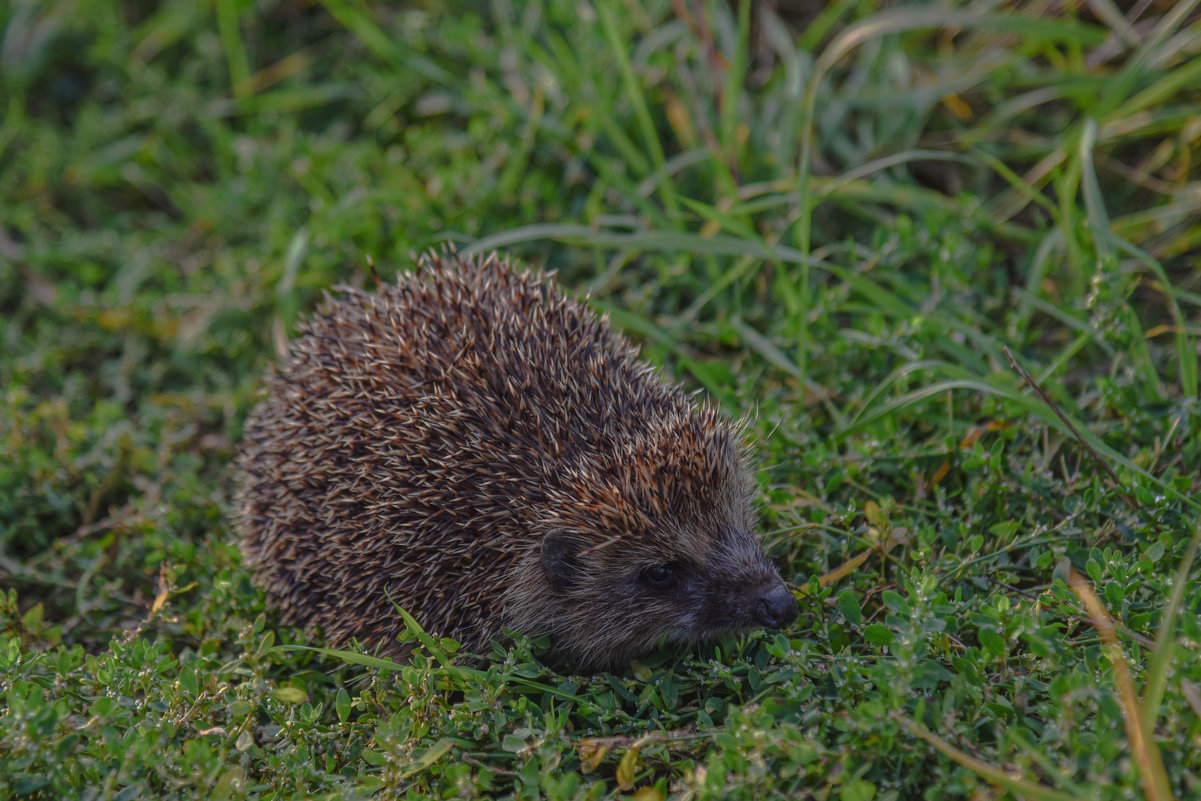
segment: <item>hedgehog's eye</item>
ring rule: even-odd
[[[678,566],[671,564],[649,566],[642,573],[642,577],[645,583],[650,587],[657,590],[666,590],[673,586],[678,581],[680,574]]]

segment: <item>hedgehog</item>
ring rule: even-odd
[[[403,607],[430,633],[453,638],[473,654],[514,632],[549,638],[548,662],[584,672],[619,669],[660,646],[685,648],[758,627],[783,628],[796,617],[796,600],[755,538],[755,492],[744,426],[665,380],[608,321],[559,289],[552,278],[493,254],[467,257],[450,250],[422,255],[412,270],[370,292],[344,286],[297,332],[286,361],[267,377],[266,396],[248,417],[238,460],[235,523],[245,560],[285,624],[318,627],[334,647],[357,640],[386,655],[405,656]]]

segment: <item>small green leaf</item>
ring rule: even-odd
[[[372,776],[360,778],[355,786],[355,790],[360,794],[364,796],[370,795],[381,789],[385,786],[385,782],[380,778]]]
[[[870,801],[875,797],[876,789],[874,784],[865,780],[855,780],[843,786],[840,797],[841,801]]]
[[[26,611],[21,618],[21,625],[25,630],[36,634],[40,629],[44,613],[44,604],[38,603]]]
[[[341,687],[335,697],[335,710],[339,720],[344,722],[348,719],[351,712],[352,704],[349,694],[345,688]]]
[[[362,750],[361,755],[362,759],[369,764],[376,767],[381,767],[388,763],[386,756],[378,751],[370,750]]]
[[[199,687],[195,670],[191,665],[186,665],[181,668],[180,675],[180,685],[189,697],[194,698],[198,693]]]
[[[276,688],[272,693],[274,697],[282,702],[295,705],[305,703],[308,699],[307,693],[303,690],[299,688],[290,686]]]
[[[1153,563],[1158,561],[1165,555],[1166,547],[1162,541],[1158,540],[1150,545],[1143,554]]]
[[[861,608],[856,593],[852,590],[844,590],[838,597],[836,603],[839,611],[847,621],[855,625],[860,625],[862,621],[862,615]]]
[[[439,761],[453,746],[453,741],[449,739],[443,739],[428,748],[417,757],[401,774],[401,779],[407,779],[418,773],[427,769]]]
[[[882,599],[887,608],[900,615],[908,616],[910,613],[910,607],[907,601],[898,593],[892,590],[887,590],[882,593]]]
[[[999,658],[1005,658],[1007,649],[1004,638],[993,629],[987,628],[982,628],[979,632],[979,638],[982,646],[988,651]]]
[[[243,771],[239,768],[234,768],[226,771],[222,774],[214,786],[210,798],[223,800],[231,798],[241,789],[244,782],[244,778]]]
[[[895,641],[895,636],[891,630],[882,624],[871,624],[864,628],[864,637],[869,643],[880,646],[891,646]]]

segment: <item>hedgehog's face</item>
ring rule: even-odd
[[[668,553],[618,542],[599,549],[570,534],[552,531],[544,537],[540,555],[542,574],[558,612],[545,621],[556,654],[581,670],[618,667],[664,642],[681,647],[711,641],[723,635],[762,626],[777,628],[790,623],[796,616],[796,601],[748,531],[734,528],[715,538],[699,538],[709,546],[703,551]]]
[[[530,548],[521,554],[505,592],[503,624],[525,633],[550,635],[553,659],[583,671],[618,667],[666,642],[680,647],[710,641],[723,635],[762,626],[781,627],[796,617],[796,601],[751,534],[753,481],[736,430],[710,410],[686,408],[656,419],[637,421],[635,435],[561,469],[547,486],[543,504],[532,521]]]

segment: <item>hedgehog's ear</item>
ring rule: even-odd
[[[541,562],[548,581],[553,590],[566,591],[575,583],[580,565],[580,555],[584,548],[584,544],[580,539],[562,531],[552,531],[543,538],[541,549]]]

